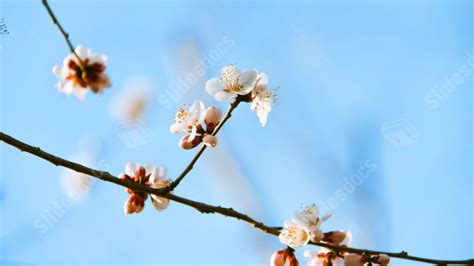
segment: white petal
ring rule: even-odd
[[[219,91],[223,91],[226,87],[224,83],[217,77],[216,77],[207,81],[205,85],[205,89],[210,95],[214,95],[215,93]]]
[[[196,136],[197,134],[197,128],[198,127],[194,126],[193,125],[192,130],[187,140],[187,142],[192,142]]]
[[[105,66],[107,65],[107,56],[105,55],[99,54],[95,54],[90,57],[90,63],[97,63],[101,64]]]
[[[167,208],[169,204],[169,200],[165,198],[159,197],[155,195],[151,195],[151,198],[152,204],[155,208],[156,210],[161,211]]]
[[[332,214],[333,213],[330,212],[326,213],[323,217],[322,215],[321,222],[324,222],[330,218],[331,218]]]
[[[267,123],[268,111],[264,110],[257,110],[257,115],[262,126],[263,127],[265,127],[266,123]]]
[[[55,65],[52,70],[53,74],[57,76],[58,78],[62,78],[62,67],[61,67],[57,65]]]
[[[258,75],[257,79],[258,81],[258,86],[262,86],[266,87],[268,84],[268,77],[265,73],[261,72]]]
[[[253,70],[249,70],[243,72],[240,77],[240,83],[243,87],[239,94],[244,95],[250,93],[253,88],[254,87],[257,76],[257,71]]]
[[[220,101],[225,101],[229,99],[234,98],[236,95],[232,93],[229,93],[224,91],[220,91],[214,94],[214,96],[215,100]]]
[[[87,90],[85,89],[79,88],[75,88],[74,91],[75,96],[80,100],[83,101],[85,98],[85,94],[86,96]]]
[[[157,167],[158,171],[157,173],[160,178],[165,178],[167,173],[167,169],[166,166],[162,165],[163,166],[159,166],[158,169]]]
[[[135,176],[136,170],[138,169],[139,165],[135,162],[128,162],[126,165],[125,170],[125,174],[126,174],[132,177]]]
[[[143,165],[143,167],[145,170],[146,175],[151,174],[154,168],[154,166],[149,164],[145,164],[147,165]]]
[[[91,50],[82,45],[78,45],[75,50],[76,54],[83,60],[89,57],[91,52]]]
[[[64,81],[66,82],[61,81],[57,83],[58,89],[58,90],[62,92],[63,93],[67,94],[71,94],[72,93],[74,89],[73,84],[71,81]]]

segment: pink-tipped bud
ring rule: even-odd
[[[363,266],[365,262],[365,260],[361,255],[355,254],[349,254],[344,257],[344,266]]]
[[[212,107],[207,110],[205,120],[207,131],[211,133],[218,124],[220,121],[222,115],[222,111],[218,108],[214,107]]]
[[[384,254],[380,254],[376,256],[375,255],[374,262],[381,265],[388,265],[388,264],[390,261],[390,257],[388,255]]]
[[[273,266],[299,266],[299,263],[295,256],[293,251],[290,249],[286,249],[275,252],[270,259],[270,265]]]
[[[217,144],[217,137],[207,134],[203,137],[203,140],[202,140],[205,145],[209,147],[215,147]]]
[[[323,240],[327,242],[329,242],[333,244],[338,245],[345,239],[347,235],[346,232],[340,231],[332,231],[324,234],[324,236]]]
[[[125,202],[123,207],[124,209],[124,213],[127,215],[134,213],[138,213],[142,211],[144,208],[144,201],[140,196],[133,194],[135,195],[131,195],[127,201]]]
[[[310,236],[310,238],[311,242],[316,243],[320,242],[325,236],[325,234],[320,230],[313,230],[315,231],[311,231]]]
[[[194,148],[200,144],[202,140],[202,137],[200,136],[195,136],[193,140],[192,141],[188,141],[188,139],[190,136],[191,135],[187,135],[183,137],[182,137],[179,143],[179,146],[184,149],[190,149]]]

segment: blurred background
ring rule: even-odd
[[[473,236],[473,89],[473,1],[262,1],[51,1],[51,6],[75,45],[82,44],[109,57],[108,71],[113,85],[102,95],[87,94],[85,101],[59,93],[55,87],[57,80],[51,71],[53,65],[60,64],[69,52],[64,40],[39,1],[1,1],[0,12],[8,32],[0,35],[1,79],[1,131],[50,152],[119,175],[129,161],[168,166],[168,177],[175,178],[198,150],[185,151],[178,148],[179,135],[170,134],[169,127],[178,108],[197,99],[225,109],[226,103],[215,102],[204,90],[204,81],[217,75],[221,67],[234,64],[243,69],[255,68],[268,74],[271,88],[279,88],[278,104],[269,115],[268,125],[263,129],[247,105],[241,105],[220,133],[218,147],[208,150],[175,194],[212,204],[233,207],[273,226],[279,226],[302,206],[316,202],[323,212],[332,211],[334,216],[322,226],[323,230],[347,229],[353,231],[353,247],[393,251],[405,250],[414,255],[442,259],[465,259],[474,257]],[[123,188],[70,172],[0,143],[0,265],[145,265],[267,265],[271,254],[284,246],[276,238],[265,234],[244,223],[217,215],[203,215],[186,206],[173,203],[162,213],[155,211],[149,201],[140,215],[124,216],[122,206],[128,195]],[[411,265],[415,263],[394,260],[392,265]],[[304,265],[303,250],[298,250],[299,262]]]

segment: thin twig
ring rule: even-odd
[[[161,189],[160,189],[159,193],[161,194],[165,194],[170,192],[174,190],[180,183],[184,178],[193,168],[195,164],[201,156],[208,146],[204,145],[203,145],[196,154],[191,161],[179,176],[168,186]],[[232,115],[233,110],[238,106],[241,101],[242,101],[240,97],[237,97],[229,106],[227,111],[223,119],[221,120],[212,133],[214,137]]]
[[[79,61],[81,65],[82,66],[83,66],[83,62],[76,52],[69,38],[69,34],[63,28],[54,14],[47,1],[48,0],[42,0],[42,3],[45,7],[52,20],[53,24],[57,25],[58,28],[64,37],[68,45],[70,50],[76,57]]]
[[[121,186],[167,198],[171,200],[191,207],[202,213],[215,213],[240,220],[244,221],[250,224],[266,233],[278,236],[281,230],[277,227],[270,227],[250,217],[231,208],[227,208],[219,206],[215,206],[200,202],[195,201],[172,194],[167,194],[163,195],[158,193],[159,189],[155,189],[136,183],[127,181],[116,177],[107,172],[93,169],[61,158],[41,150],[40,148],[29,145],[1,132],[0,133],[0,140],[23,151],[44,159],[57,166],[62,166],[75,171],[85,174],[90,175],[102,180],[114,183]],[[408,255],[408,253],[403,251],[398,253],[370,250],[353,248],[341,246],[337,246],[320,242],[311,244],[327,248],[337,252],[346,252],[370,255],[387,254],[389,257],[440,265],[455,264],[474,265],[474,259],[460,260],[439,260],[424,258]]]

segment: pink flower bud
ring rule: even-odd
[[[124,212],[126,215],[134,213],[138,213],[142,211],[144,207],[144,200],[139,196],[135,194],[134,194],[129,197],[129,199],[125,202],[124,207]]]
[[[205,120],[207,131],[211,133],[218,124],[220,121],[222,115],[222,111],[218,108],[212,107],[207,110]]]
[[[355,254],[349,254],[344,257],[344,266],[363,266],[365,262],[365,260],[361,255]]]
[[[332,231],[324,234],[324,241],[332,243],[336,245],[339,245],[346,237],[346,232],[340,231]]]
[[[217,137],[207,134],[203,137],[203,140],[202,140],[205,145],[209,147],[215,147],[217,144]]]
[[[190,135],[185,135],[187,136],[182,137],[179,143],[179,146],[184,149],[190,149],[194,148],[200,144],[202,140],[202,136],[195,136],[195,137],[192,141],[188,142],[188,137],[189,139]]]
[[[310,236],[310,238],[311,242],[316,243],[320,242],[325,236],[325,234],[320,230],[314,230],[316,231],[311,231]]]
[[[271,266],[299,266],[299,263],[294,254],[292,250],[288,249],[284,249],[274,253],[271,258],[270,263]]]
[[[390,261],[390,257],[388,255],[384,254],[380,254],[376,256],[375,257],[374,262],[381,265],[388,265],[388,264]]]

